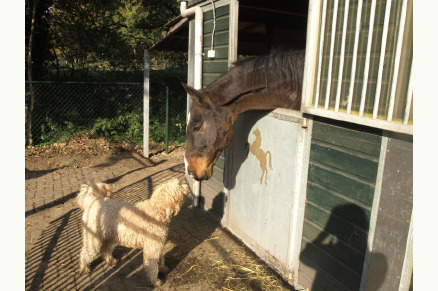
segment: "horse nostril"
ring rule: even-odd
[[[195,174],[191,171],[188,171],[188,174],[193,177],[194,175]]]

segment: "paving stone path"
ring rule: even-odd
[[[97,288],[120,290],[129,290],[131,286],[126,286],[120,282],[109,287],[105,283],[110,278],[121,281],[118,277],[113,275],[118,272],[100,262],[89,276],[79,276],[77,272],[78,268],[78,256],[81,245],[81,238],[80,219],[82,212],[75,203],[75,199],[81,184],[89,182],[106,182],[112,184],[115,191],[114,198],[125,201],[134,202],[148,198],[157,184],[174,176],[183,177],[184,168],[181,157],[170,160],[163,160],[156,162],[132,154],[129,158],[109,160],[105,163],[92,167],[70,168],[63,168],[56,170],[30,171],[26,169],[25,178],[26,253],[26,290],[81,290]],[[121,248],[115,249],[119,256],[126,257],[128,261],[137,258],[140,269],[142,259],[138,250],[129,250]],[[142,277],[140,271],[138,276]]]
[[[133,153],[120,158],[113,156],[100,163],[90,167],[66,167],[54,170],[26,170],[25,179],[25,221],[26,225],[25,260],[25,290],[153,290],[145,284],[145,275],[142,267],[143,259],[141,250],[116,247],[113,255],[119,261],[112,269],[99,258],[91,265],[92,271],[89,275],[79,275],[79,254],[81,246],[81,233],[80,220],[82,213],[75,201],[80,185],[90,181],[111,183],[115,190],[114,199],[131,202],[149,198],[155,186],[174,176],[182,178],[184,173],[183,155],[168,157],[164,155],[160,158],[145,159]],[[275,288],[264,288],[262,283],[251,277],[253,273],[241,273],[258,259],[244,246],[226,231],[204,211],[190,208],[191,201],[187,200],[181,211],[171,222],[168,241],[163,249],[170,272],[159,277],[166,283],[157,290],[228,290],[232,289],[271,290],[292,290],[289,286],[279,279],[269,270],[263,276],[268,278]],[[257,273],[268,269],[263,263],[259,262]]]

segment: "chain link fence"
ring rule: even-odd
[[[163,84],[151,86],[150,91],[150,98],[149,109],[150,113],[149,130],[149,138],[151,145],[163,145],[166,152],[168,151],[168,145],[185,144],[186,120],[187,94],[180,82],[175,84]]]
[[[139,145],[143,143],[143,83],[81,83],[26,82],[25,86],[26,104],[26,146],[31,144],[35,146],[63,142],[79,134],[86,133],[94,137],[106,137],[113,141],[126,140],[134,144]],[[162,84],[151,85],[150,92],[150,146],[160,145],[164,147],[166,140],[170,144],[180,144],[185,142],[186,102],[186,94],[181,84]]]

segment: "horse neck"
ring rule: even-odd
[[[251,73],[248,71],[242,69],[244,68],[232,68],[231,70],[221,77],[204,89],[205,92],[213,103],[219,105],[224,105],[229,103],[235,99],[237,95],[238,96],[245,92],[249,92],[262,85],[253,83],[249,80]]]
[[[242,113],[251,110],[271,110],[277,108],[299,109],[301,101],[301,88],[302,76],[294,76],[293,81],[287,78],[283,78],[264,72],[264,67],[256,68],[253,63],[248,63],[242,67],[235,67],[222,77],[204,89],[212,102],[217,105],[228,107],[231,111],[235,118]],[[266,69],[272,71],[272,67]]]

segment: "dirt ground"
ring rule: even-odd
[[[173,176],[184,177],[183,155],[185,149],[181,147],[172,148],[168,155],[158,149],[153,150],[149,159],[142,158],[140,149],[128,144],[113,145],[104,140],[90,140],[85,137],[74,140],[67,144],[60,144],[44,148],[26,148],[26,215],[25,222],[26,290],[152,290],[154,289],[145,285],[141,250],[117,247],[114,252],[114,257],[120,261],[112,269],[99,259],[93,263],[91,275],[78,275],[78,260],[81,243],[80,217],[82,213],[76,204],[74,198],[81,183],[91,180],[105,181],[113,184],[115,190],[114,199],[133,202],[148,198],[155,186]],[[168,239],[164,249],[166,262],[170,270],[168,274],[159,274],[164,282],[163,286],[155,290],[294,290],[238,240],[222,227],[207,213],[191,206],[192,201],[188,198],[180,213],[171,221]]]

